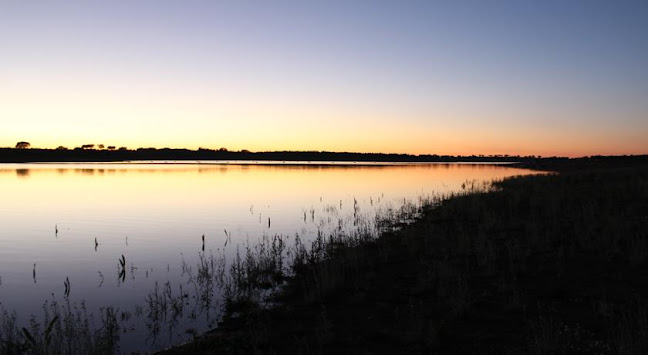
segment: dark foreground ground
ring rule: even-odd
[[[648,354],[648,160],[640,159],[585,160],[534,167],[561,171],[557,174],[507,179],[499,184],[499,192],[475,193],[445,201],[437,208],[429,208],[418,222],[358,247],[339,247],[324,261],[301,263],[285,292],[279,296],[279,306],[270,310],[262,309],[251,304],[231,306],[222,326],[191,343],[165,352],[169,354],[219,353],[384,354],[424,353],[461,354]]]

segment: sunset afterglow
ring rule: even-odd
[[[40,148],[75,147],[88,143],[130,147],[217,148],[258,151],[283,150],[311,150],[430,154],[611,155],[648,153],[648,5],[645,1],[550,1],[539,2],[427,1],[271,1],[179,1],[39,2],[5,1],[0,4],[0,147],[12,147],[21,140]]]

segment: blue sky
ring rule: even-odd
[[[317,150],[459,154],[505,154],[574,155],[648,153],[648,1],[162,1],[95,1],[39,2],[7,1],[0,3],[0,123],[0,146],[12,146],[19,140],[29,140],[34,146],[51,147],[98,143],[129,146],[200,147],[260,150]]]

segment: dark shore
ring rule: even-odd
[[[281,151],[259,152],[218,150],[206,149],[191,150],[185,149],[168,149],[140,148],[135,150],[123,149],[112,150],[102,149],[24,149],[0,148],[0,163],[58,162],[112,162],[135,161],[216,161],[230,160],[247,161],[308,161],[363,162],[488,162],[529,162],[538,159],[533,156],[516,156],[502,155],[480,156],[476,155],[464,156],[438,155],[423,155],[345,152],[309,151]],[[566,160],[566,158],[553,157],[552,160]]]
[[[647,354],[648,347],[648,158],[643,156],[529,161],[519,165],[558,173],[512,178],[497,183],[497,191],[486,193],[475,191],[443,201],[438,207],[426,209],[417,221],[398,230],[354,245],[330,244],[325,260],[301,260],[283,292],[276,296],[277,307],[268,309],[252,302],[229,302],[222,325],[188,344],[167,350],[163,354],[245,354],[249,353],[278,354],[438,353],[443,354]]]

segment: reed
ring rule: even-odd
[[[119,328],[115,309],[111,307],[101,308],[99,315],[99,324],[95,325],[95,317],[87,313],[85,303],[73,304],[67,298],[62,304],[54,298],[42,305],[43,314],[40,321],[33,316],[28,326],[22,327],[18,325],[16,312],[7,312],[0,304],[0,354],[7,354],[104,354],[112,354],[118,351]]]

